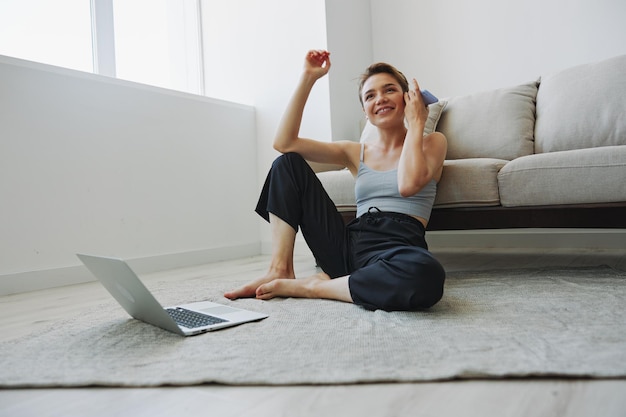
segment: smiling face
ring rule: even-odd
[[[403,123],[405,102],[404,101],[404,90],[396,78],[392,75],[385,72],[372,75],[364,81],[362,88],[361,97],[365,114],[372,124],[379,127],[392,126],[399,123]]]

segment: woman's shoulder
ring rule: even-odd
[[[340,148],[342,153],[346,156],[346,165],[353,174],[356,175],[360,159],[361,149],[361,143],[353,141],[347,140],[338,141],[332,142],[333,146]]]
[[[340,148],[347,154],[359,153],[361,148],[361,143],[347,140],[343,140],[339,141],[335,141],[331,144]]]
[[[447,147],[447,139],[443,133],[439,132],[433,132],[429,134],[424,136],[424,143],[432,144],[432,145],[436,146],[440,146]]]

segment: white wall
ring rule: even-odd
[[[0,293],[4,293],[82,281],[87,278],[74,254],[84,252],[135,259],[146,269],[158,269],[192,263],[257,254],[260,250],[258,221],[252,211],[257,190],[257,151],[254,108],[250,107],[131,83],[99,76],[4,57],[0,57],[0,219]]]
[[[278,155],[271,145],[279,122],[300,76],[306,52],[310,49],[328,49],[331,53],[332,66],[329,75],[319,80],[312,92],[306,106],[301,128],[301,136],[327,141],[336,140],[358,140],[363,115],[358,99],[356,78],[371,61],[370,17],[368,4],[360,0],[312,0],[295,2],[291,0],[269,0],[262,2],[251,0],[235,0],[234,4],[248,1],[252,2],[246,12],[259,17],[253,20],[255,38],[250,42],[243,42],[237,46],[244,55],[249,57],[250,74],[253,81],[250,87],[254,94],[253,103],[256,109],[259,158],[259,189],[272,162]],[[268,253],[271,249],[269,229],[265,222],[260,222],[263,252]],[[299,234],[297,243],[299,247],[307,250]]]
[[[494,88],[506,87],[537,79],[542,75],[575,65],[599,60],[626,53],[626,3],[622,0],[514,0],[510,1],[492,0],[371,0],[374,60],[387,61],[398,66],[409,77],[416,77],[423,88],[427,88],[440,97],[461,95]]]
[[[254,37],[241,45],[240,54],[248,57],[247,72],[254,98],[253,102],[256,112],[258,163],[258,187],[253,197],[256,198],[273,160],[279,155],[271,146],[281,117],[295,88],[302,70],[306,52],[310,49],[323,49],[327,47],[325,9],[324,0],[295,1],[291,0],[267,0],[262,2],[254,1],[254,5],[245,12],[254,14]],[[306,137],[330,141],[332,136],[331,132],[329,99],[329,79],[325,77],[319,81],[313,90],[307,104],[302,122],[301,134]],[[267,223],[259,219],[259,225],[264,254],[271,249],[269,229]],[[248,208],[253,211],[254,204]]]
[[[361,0],[326,0],[326,26],[328,41],[328,48],[331,53],[332,68],[329,74],[330,90],[330,100],[332,135],[332,140],[358,140],[360,136],[364,114],[358,96],[358,77],[372,62],[372,37],[371,18],[369,6]]]
[[[253,52],[251,53],[250,72],[253,77],[254,105],[257,112],[257,129],[259,153],[259,181],[264,180],[271,163],[279,154],[272,149],[272,144],[279,122],[301,74],[306,53],[310,49],[323,49],[327,47],[324,0],[309,0],[304,2],[288,0],[268,0],[260,3],[256,11],[258,14],[256,35],[252,43]],[[329,141],[331,137],[328,76],[316,83],[307,104],[302,122],[301,134],[308,137]]]
[[[258,145],[259,189],[272,162],[279,154],[272,149],[272,143],[278,124],[301,73],[306,52],[310,49],[327,48],[325,8],[325,0],[294,1],[290,0],[231,0],[216,6],[217,14],[211,14],[208,9],[203,19],[206,90],[208,94],[213,94],[226,99],[250,104],[255,107]],[[302,123],[302,134],[316,139],[331,140],[328,76],[315,86],[307,105]]]

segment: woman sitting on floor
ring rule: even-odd
[[[262,191],[256,211],[270,223],[273,243],[271,263],[265,276],[225,294],[226,298],[255,297],[261,299],[280,297],[324,298],[354,303],[368,309],[399,310],[416,310],[430,307],[442,299],[445,276],[445,270],[426,248],[425,231],[435,198],[437,183],[441,177],[447,146],[445,135],[437,132],[424,136],[423,131],[428,114],[417,81],[413,78],[412,89],[403,74],[390,65],[382,63],[371,65],[360,78],[359,95],[366,116],[379,132],[379,139],[365,144],[348,141],[324,142],[298,137],[304,108],[314,83],[329,72],[331,65],[328,51],[308,51],[299,83],[281,121],[273,146],[283,154],[273,163]],[[346,166],[356,178],[357,218],[346,226],[334,204],[305,160]],[[296,234],[299,228],[323,272],[307,278],[295,279],[293,257]]]

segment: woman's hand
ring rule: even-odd
[[[309,74],[317,80],[327,74],[329,70],[331,65],[329,57],[330,52],[323,50],[312,50],[307,53],[305,61],[304,69],[305,73]]]
[[[420,122],[424,125],[428,116],[428,109],[423,100],[418,83],[415,79],[412,79],[413,88],[404,94],[405,104],[405,117],[409,123],[416,122]]]

